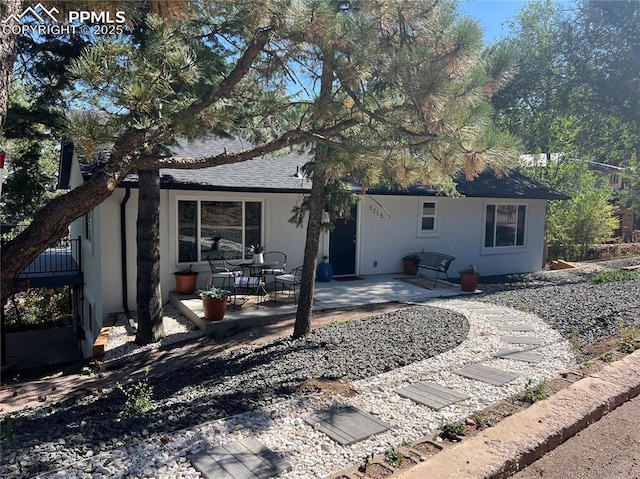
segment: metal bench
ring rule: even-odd
[[[456,259],[453,256],[435,252],[426,252],[422,251],[422,252],[411,253],[420,259],[418,266],[418,274],[422,277],[427,277],[423,272],[430,271],[435,271],[435,280],[434,287],[437,286],[438,277],[442,273],[444,274],[448,281],[450,281],[447,272],[451,264]]]

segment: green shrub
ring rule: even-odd
[[[600,359],[604,362],[612,362],[613,360],[613,353],[611,352],[607,352],[600,355]]]
[[[441,426],[438,436],[445,440],[456,441],[461,440],[460,436],[464,436],[464,425],[459,422],[454,422],[452,423],[447,423]]]
[[[620,281],[637,280],[639,276],[637,272],[620,269],[618,270],[607,270],[598,272],[593,274],[591,278],[592,282],[597,284],[602,283],[606,283]]]
[[[621,337],[618,349],[624,353],[633,353],[635,350],[640,349],[640,329],[622,329],[621,332]]]
[[[531,404],[544,399],[548,397],[544,383],[534,384],[532,379],[528,379],[526,387],[521,399],[524,402]]]
[[[395,449],[390,449],[385,452],[384,460],[389,464],[395,467],[398,467],[402,465],[404,461],[404,457],[402,453]]]
[[[33,330],[64,326],[68,326],[72,324],[71,300],[70,299],[71,291],[69,287],[60,287],[58,288],[39,288],[17,293],[11,297],[5,306],[5,327],[8,332]]]
[[[125,403],[123,409],[120,414],[123,417],[141,416],[150,410],[154,408],[153,397],[153,386],[148,383],[148,367],[145,372],[146,376],[137,382],[127,386],[118,386],[125,396]]]

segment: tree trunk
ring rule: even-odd
[[[16,35],[11,32],[11,28],[17,25],[17,21],[12,18],[5,23],[6,30],[0,30],[0,136],[2,136],[7,116],[8,104],[10,85],[15,57],[15,45]],[[6,366],[7,362],[6,351],[5,325],[4,307],[9,296],[3,294],[0,303],[2,310],[0,313],[0,362],[2,366]],[[21,12],[21,0],[3,0],[0,4],[0,20],[5,20],[11,15],[18,16]],[[6,290],[6,284],[4,278],[2,280],[2,291]],[[2,145],[0,145],[0,150],[2,150]]]
[[[139,344],[147,344],[159,341],[164,337],[164,331],[162,319],[162,300],[160,288],[159,216],[160,198],[160,177],[159,170],[139,171],[139,188],[137,230],[137,319],[138,324],[135,342]]]
[[[324,208],[324,193],[326,178],[326,173],[323,166],[321,166],[322,160],[327,155],[327,145],[317,145],[316,158],[317,165],[313,175],[313,180],[310,200],[310,207],[305,246],[303,267],[297,312],[294,327],[293,338],[298,338],[306,335],[310,332],[317,261]]]
[[[322,227],[322,218],[325,205],[326,163],[329,153],[329,146],[325,144],[316,144],[309,213],[302,274],[296,320],[294,325],[293,338],[298,338],[306,335],[310,332],[317,261],[320,235]],[[318,117],[322,118],[325,110],[329,107],[331,103],[334,74],[333,69],[333,52],[323,51],[323,58],[320,91],[317,104]]]
[[[2,135],[6,121],[7,115],[9,92],[15,56],[15,46],[16,34],[12,33],[11,29],[19,24],[15,19],[22,13],[22,0],[3,0],[0,3],[0,21],[7,19],[11,15],[15,16],[2,25],[4,27],[0,31],[0,136]]]

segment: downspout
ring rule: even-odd
[[[122,298],[122,305],[127,318],[132,317],[128,308],[128,292],[127,269],[127,245],[126,222],[126,205],[130,197],[130,188],[126,188],[124,197],[120,206],[120,219],[121,241],[121,261],[122,263],[121,268]]]

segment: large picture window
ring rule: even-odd
[[[484,246],[488,248],[499,247],[503,247],[524,246],[525,233],[526,205],[504,205],[486,205],[486,212],[485,235],[485,242]]]
[[[239,259],[244,258],[248,255],[250,246],[262,243],[262,203],[247,201],[224,201],[180,200],[178,204],[178,259],[179,263],[206,261],[210,251],[219,251],[229,259]]]

